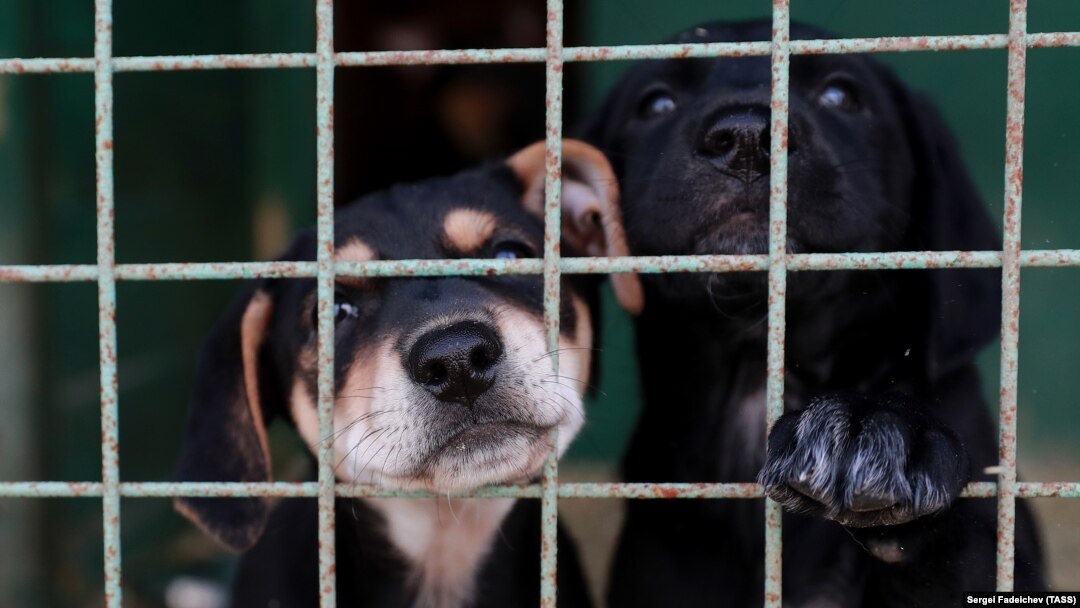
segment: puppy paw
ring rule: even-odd
[[[758,478],[767,495],[791,510],[826,517],[851,528],[900,524],[944,510],[956,499],[969,477],[967,455],[958,438],[950,429],[930,418],[913,405],[897,397],[881,399],[844,395],[817,399],[802,411],[786,414],[777,421],[770,434],[766,462]]]

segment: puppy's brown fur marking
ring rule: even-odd
[[[497,226],[496,218],[489,212],[464,208],[450,211],[445,217],[443,227],[448,243],[455,249],[463,254],[474,254],[484,245],[494,232]]]
[[[378,259],[376,252],[366,243],[357,237],[353,236],[344,245],[335,248],[334,257],[334,261],[347,262],[364,262]],[[356,287],[364,287],[370,284],[370,278],[366,277],[337,276],[336,280],[341,283],[350,285]]]
[[[361,348],[355,355],[347,373],[346,384],[336,392],[334,414],[334,435],[332,439],[339,463],[347,455],[343,444],[336,441],[337,436],[370,411],[369,401],[373,393],[381,388],[375,386],[380,364],[391,361],[391,348],[387,340],[371,348]],[[317,449],[319,441],[319,426],[316,399],[310,388],[311,379],[317,372],[317,355],[313,348],[303,348],[298,355],[298,368],[301,372],[294,381],[290,401],[290,413],[300,435],[313,450]],[[344,476],[338,480],[347,483],[356,483],[355,479]]]
[[[359,238],[354,236],[349,239],[344,245],[336,248],[334,257],[335,261],[361,262],[373,260],[377,259],[375,251],[368,245]]]
[[[259,389],[255,363],[259,347],[264,339],[273,313],[273,305],[270,295],[260,290],[255,293],[241,320],[241,350],[243,361],[243,384],[248,397],[248,402],[266,467],[266,475],[270,476],[270,456],[268,440],[266,433],[259,396]]]

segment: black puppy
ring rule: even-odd
[[[1000,322],[1000,272],[996,270],[798,272],[788,275],[784,415],[771,432],[766,456],[764,406],[767,286],[763,273],[648,276],[644,283],[648,305],[636,326],[646,405],[624,460],[624,477],[634,482],[762,482],[768,495],[786,506],[783,550],[785,606],[896,606],[960,604],[962,590],[994,588],[995,504],[993,500],[955,500],[972,473],[980,480],[995,479],[984,470],[998,463],[995,431],[972,359],[995,336]],[[863,55],[797,56],[791,59],[788,252],[999,249],[999,239],[940,116],[922,96],[905,88],[885,66]],[[764,254],[768,243],[770,68],[768,57],[640,62],[621,80],[587,129],[587,138],[607,153],[620,179],[627,236],[634,254]],[[613,606],[761,605],[763,592],[763,508],[758,501],[630,501],[609,593]],[[1018,504],[1016,587],[1043,589],[1038,541],[1027,509]],[[705,25],[679,35],[677,42],[769,40],[770,23],[760,22]],[[792,38],[829,37],[809,27],[793,26]]]
[[[589,302],[596,297],[597,278],[566,277],[561,290],[560,372],[555,376],[544,340],[542,279],[535,275],[429,278],[339,278],[335,295],[334,436],[319,438],[316,408],[316,303],[313,280],[260,280],[233,303],[207,340],[199,362],[196,391],[177,477],[184,481],[268,481],[272,474],[265,427],[275,416],[289,420],[309,446],[332,440],[338,479],[398,489],[461,493],[485,484],[533,480],[551,449],[564,451],[583,423],[582,392],[589,379],[593,334]],[[539,600],[539,502],[508,499],[407,499],[337,500],[337,575],[339,605],[453,608],[461,606],[536,606]],[[537,257],[543,242],[544,145],[540,142],[505,161],[450,177],[401,186],[363,199],[336,214],[335,259],[349,261],[408,259]],[[312,499],[286,501],[270,515],[266,498],[180,498],[176,507],[216,539],[244,554],[234,588],[234,606],[314,606],[317,602],[316,504]],[[626,255],[614,177],[604,157],[591,146],[569,140],[564,143],[565,254]],[[560,538],[560,605],[588,605],[573,545]],[[617,295],[629,309],[640,308],[641,288],[632,274],[614,280]],[[297,239],[282,259],[314,259],[316,235],[309,230]]]

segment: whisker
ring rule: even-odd
[[[362,445],[366,440],[366,439],[379,430],[385,429],[387,427],[380,427],[370,432],[358,441],[349,451],[344,454],[334,467],[333,471],[336,477],[337,471],[348,457]]]
[[[379,474],[380,474],[379,485],[383,487],[383,476],[385,472],[387,463],[391,455],[392,455],[400,448],[401,444],[395,443],[391,449],[384,458],[384,462],[380,469]]]
[[[578,413],[581,418],[585,420],[585,414],[583,406],[575,403],[561,393],[548,390],[546,387],[540,386],[541,390],[542,390],[549,395],[556,396],[564,400],[571,409]],[[559,404],[553,401],[547,401],[548,404],[558,409],[560,408]]]
[[[382,427],[378,435],[375,435],[375,431],[371,431],[360,440],[349,452],[353,457],[353,466],[355,470],[356,462],[360,456],[360,454],[357,450],[361,444],[366,443],[374,434],[375,437],[368,446],[364,447],[364,455],[370,449],[371,445],[393,428],[398,428],[396,427]],[[355,476],[354,477],[354,484],[355,482]]]
[[[573,391],[577,394],[583,397],[584,390],[595,390],[599,395],[606,396],[606,393],[598,388],[583,382],[580,388],[561,382],[557,379],[552,380],[550,379],[540,379],[539,382],[544,384],[561,386]]]
[[[354,472],[354,484],[356,482],[371,463],[374,458],[386,448],[388,443],[385,443],[376,450],[360,469]],[[392,437],[404,427],[394,427],[394,431],[386,438]],[[365,448],[365,454],[367,449],[370,449],[370,445],[368,448]],[[354,468],[355,466],[355,459],[354,461]]]
[[[553,381],[545,379],[547,378],[553,378],[569,380],[580,384],[585,389],[597,391],[598,394],[606,396],[605,392],[599,389],[599,386],[587,382],[577,378],[555,374],[549,374],[540,380],[541,382],[559,384],[563,386],[568,386],[568,388],[574,388],[567,385],[563,384],[557,380]]]
[[[454,511],[451,498],[451,494],[449,492],[446,494],[448,509],[449,507],[450,512],[456,523],[460,525],[460,521],[456,515]]]
[[[365,395],[354,393],[348,394],[339,394],[335,396],[335,400],[347,398],[373,398],[373,395]],[[385,388],[380,386],[374,386],[370,387],[354,389],[352,390],[359,391],[366,391],[385,390]]]
[[[394,411],[395,410],[381,409],[360,415],[340,429],[336,430],[328,436],[321,439],[310,447],[313,449],[325,441],[334,441],[337,437],[346,432],[358,423],[362,421],[370,419],[377,415]]]
[[[532,360],[533,363],[538,362],[545,358],[551,357],[558,353],[573,350],[589,350],[595,352],[602,353],[603,349],[596,347],[564,347],[549,351]]]

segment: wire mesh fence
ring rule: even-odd
[[[786,277],[792,270],[1002,268],[999,472],[997,482],[970,483],[962,496],[998,499],[997,589],[1013,590],[1015,498],[1049,497],[1080,498],[1080,482],[1018,483],[1016,473],[1017,370],[1021,267],[1080,267],[1080,249],[1022,250],[1020,241],[1024,146],[1025,71],[1028,48],[1080,46],[1080,32],[1027,33],[1027,0],[1010,0],[1009,26],[1006,34],[789,40],[790,0],[772,0],[772,40],[759,42],[563,47],[563,1],[547,0],[546,48],[349,52],[334,52],[333,0],[316,1],[316,51],[307,53],[113,57],[112,0],[96,0],[93,58],[0,58],[1,74],[85,72],[94,74],[97,259],[93,265],[0,265],[0,282],[96,282],[98,290],[102,482],[0,482],[0,497],[100,497],[103,505],[105,604],[121,606],[120,497],[264,496],[317,498],[319,508],[319,589],[321,606],[335,606],[334,502],[337,497],[428,497],[431,493],[390,491],[376,486],[336,483],[330,443],[319,446],[317,482],[225,483],[120,482],[119,468],[116,281],[206,280],[269,277],[316,278],[319,336],[332,336],[335,276],[434,276],[496,274],[543,275],[545,327],[557,374],[560,276],[567,273],[768,272],[767,419],[770,425],[783,413]],[[981,49],[1008,49],[1005,175],[1004,240],[1001,251],[930,251],[815,254],[786,253],[788,86],[790,55],[880,52],[962,51]],[[405,260],[350,263],[333,261],[334,177],[334,81],[336,68],[388,65],[515,63],[545,64],[546,112],[545,243],[542,260]],[[766,255],[644,256],[564,259],[559,256],[563,71],[566,62],[768,55],[772,64],[769,247]],[[275,262],[171,264],[116,264],[113,183],[113,76],[115,72],[286,68],[316,70],[317,184],[317,256],[315,262]],[[761,499],[762,487],[753,483],[559,483],[556,457],[550,455],[539,484],[485,487],[466,496],[540,498],[542,506],[541,604],[556,605],[556,521],[559,498],[692,499]],[[766,499],[765,606],[781,606],[781,511],[778,503]],[[334,341],[319,338],[318,412],[321,436],[332,435]]]

